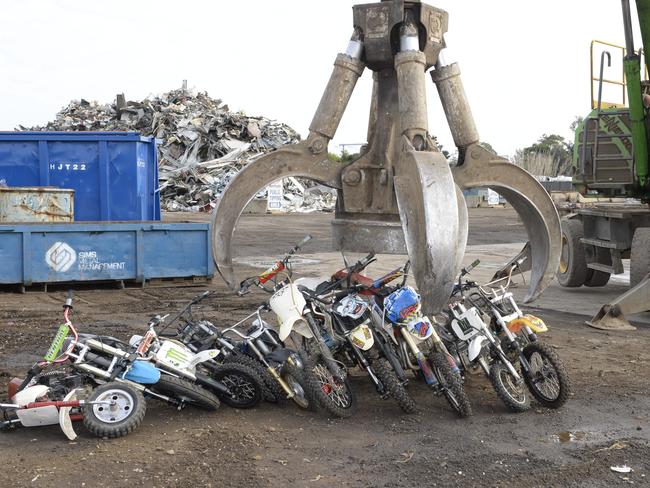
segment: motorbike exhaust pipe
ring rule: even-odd
[[[200,373],[196,373],[196,379],[197,383],[210,389],[229,396],[229,398],[233,396],[232,392],[222,383]]]

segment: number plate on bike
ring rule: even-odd
[[[61,324],[59,328],[56,335],[49,348],[44,358],[48,362],[53,362],[57,357],[69,332],[69,326],[65,324]]]

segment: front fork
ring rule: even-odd
[[[293,390],[281,376],[278,372],[266,359],[263,353],[259,349],[253,340],[247,340],[247,345],[253,352],[260,362],[264,365],[266,369],[269,373],[278,383],[286,393],[288,399],[292,399],[295,395],[295,392]],[[291,361],[291,358],[287,359]]]
[[[324,339],[310,309],[305,309],[304,316],[309,326],[311,331],[315,338],[319,349],[325,361],[327,367],[336,379],[343,381],[346,379],[347,374],[340,368],[338,363],[334,358],[329,348],[325,343]]]
[[[381,332],[374,330],[373,334],[375,338],[375,343],[379,349],[380,353],[387,359],[402,384],[405,385],[408,383],[408,379],[400,361],[398,356],[395,353],[389,342]]]
[[[362,368],[368,373],[378,392],[384,399],[388,394],[385,387],[381,381],[374,372],[370,363],[366,357],[363,353],[351,340],[349,335],[346,336],[346,340],[358,365]]]
[[[513,332],[508,328],[506,323],[501,319],[497,317],[498,322],[502,330],[508,339],[509,345],[516,353],[521,366],[525,374],[529,374],[531,367],[523,352],[523,349],[519,341]],[[526,333],[531,341],[537,341],[537,336],[526,326]],[[519,380],[521,380],[520,375],[514,370],[509,361],[506,364],[513,375]],[[506,356],[499,344],[498,347],[500,354]]]
[[[426,355],[421,351],[413,337],[411,337],[409,332],[405,331],[402,326],[399,329],[401,336],[408,346],[416,359],[425,379],[426,383],[431,386],[434,387],[438,386],[439,382],[429,365]]]

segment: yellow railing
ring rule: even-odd
[[[598,107],[598,97],[597,93],[594,89],[594,82],[600,83],[600,57],[603,51],[610,51],[605,49],[595,51],[595,47],[602,46],[613,48],[620,52],[621,66],[621,79],[611,79],[603,77],[603,86],[608,85],[620,86],[622,94],[622,101],[616,102],[601,100],[601,108],[615,108],[627,106],[627,97],[626,82],[623,61],[625,54],[625,47],[607,42],[596,40],[591,41],[590,51],[591,105],[592,110]],[[596,61],[595,57],[596,53],[599,57]]]

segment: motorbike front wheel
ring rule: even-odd
[[[388,393],[397,403],[404,412],[410,414],[416,412],[416,404],[404,386],[399,380],[390,363],[384,359],[379,359],[372,364],[373,371],[379,379]]]
[[[532,342],[524,348],[523,353],[530,366],[530,370],[524,373],[524,379],[528,388],[537,401],[545,407],[557,409],[566,403],[570,394],[571,387],[569,377],[565,367],[558,355],[549,345],[541,342]]]
[[[513,412],[524,412],[530,408],[530,398],[524,386],[523,382],[518,382],[504,363],[500,361],[496,361],[490,365],[490,380],[498,396],[509,410]]]
[[[308,388],[313,398],[316,398],[320,406],[329,413],[335,417],[344,418],[350,417],[353,413],[356,403],[347,374],[344,380],[337,379],[329,369],[322,353],[317,353],[308,360],[305,370],[307,375]]]
[[[89,404],[83,408],[83,422],[86,429],[97,437],[106,438],[119,438],[127,435],[138,427],[143,421],[146,411],[146,402],[141,392],[122,383],[109,382],[93,390],[87,402],[98,402]]]
[[[435,375],[447,400],[457,414],[460,418],[465,418],[472,415],[472,411],[471,404],[464,389],[461,374],[453,372],[447,354],[440,352],[436,352],[431,357],[431,364]]]
[[[275,403],[283,406],[286,402],[286,394],[275,378],[269,372],[263,364],[258,360],[245,354],[237,353],[224,358],[222,364],[229,363],[235,363],[242,364],[251,368],[255,371],[255,374],[261,383],[263,394],[263,399],[268,402]]]

